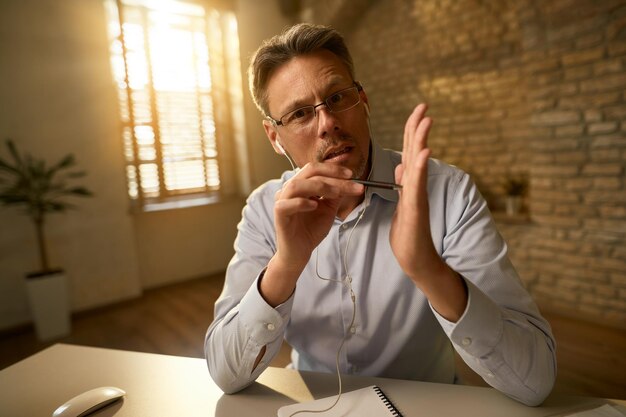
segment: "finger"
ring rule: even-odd
[[[318,206],[318,201],[313,199],[307,198],[292,198],[290,199],[285,199],[277,201],[275,205],[275,210],[279,216],[290,216],[298,213],[314,211]]]
[[[420,122],[416,128],[410,149],[407,156],[407,162],[405,165],[407,171],[414,172],[413,169],[420,153],[425,149],[427,149],[427,141],[429,132],[432,125],[432,119],[428,117],[424,117]],[[408,177],[414,178],[413,174]]]
[[[412,161],[414,161],[420,151],[421,151],[422,147],[420,147],[421,140],[420,134],[423,130],[424,123],[425,117],[426,107],[424,104],[419,110],[416,116],[417,118],[417,124],[414,129],[410,134],[409,156]]]
[[[404,171],[404,166],[401,162],[401,164],[397,165],[395,169],[394,176],[396,185],[397,184],[402,184],[403,175]],[[401,191],[401,190],[402,189],[398,190]]]
[[[351,181],[352,177],[342,179],[338,179],[329,177],[319,176],[309,178],[309,180],[314,181],[319,181],[324,183],[331,187],[336,188],[339,192],[339,196],[346,194],[357,195],[365,191],[365,186],[359,183]]]
[[[328,193],[321,195],[325,198],[338,198],[343,196],[348,195],[354,196],[362,194],[365,190],[365,185],[351,181],[346,179],[338,180],[322,177],[318,179],[327,184],[333,191],[333,193]]]
[[[421,151],[415,159],[411,163],[411,169],[406,172],[405,177],[410,177],[410,183],[408,179],[406,180],[413,186],[409,186],[409,190],[414,190],[418,191],[418,188],[426,184],[428,172],[428,161],[431,151],[427,148]]]
[[[402,177],[403,192],[404,190],[410,200],[417,199],[420,194],[426,189],[428,173],[428,162],[431,152],[430,148],[424,147],[418,151],[416,156],[412,158],[407,166],[403,168]],[[424,129],[426,133],[430,122],[426,121]],[[418,140],[422,141],[425,139],[421,138]]]
[[[428,107],[422,103],[417,105],[407,120],[404,131],[403,144],[403,155],[402,162],[405,164],[411,155],[413,146],[413,137],[422,118]]]
[[[329,198],[337,198],[339,195],[339,185],[334,186],[320,179],[310,179],[312,178],[302,179],[293,178],[284,184],[279,198],[280,200],[300,198],[307,198],[323,196]]]
[[[416,162],[416,168],[418,183],[421,186],[427,186],[428,168],[428,161],[431,153],[430,149],[426,148],[421,151],[418,155]]]
[[[305,198],[316,197],[322,197],[330,199],[335,199],[347,194],[352,195],[359,195],[364,189],[363,185],[340,179],[318,176],[304,179],[293,178],[284,184],[278,199],[285,199],[301,197]]]
[[[428,194],[428,162],[430,155],[430,149],[427,148],[421,151],[416,162],[417,170],[417,185],[416,189],[417,197],[417,206],[424,219],[428,219],[429,205],[427,196]],[[428,227],[428,221],[425,221],[424,227]]]
[[[347,179],[352,178],[353,172],[348,168],[339,165],[326,163],[314,162],[306,164],[293,178],[308,178],[316,176]]]
[[[432,125],[432,119],[429,117],[424,117],[419,124],[417,128],[416,134],[418,153],[422,150],[427,148],[428,135]]]

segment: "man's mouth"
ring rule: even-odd
[[[344,154],[349,153],[352,149],[352,147],[348,146],[346,146],[339,149],[332,150],[325,155],[324,157],[324,161],[330,160],[338,157]]]

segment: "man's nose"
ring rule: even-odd
[[[339,129],[339,121],[337,117],[337,114],[332,112],[324,102],[323,104],[316,108],[316,112],[318,132],[318,137],[323,137],[327,133]]]

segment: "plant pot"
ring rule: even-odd
[[[510,216],[514,216],[520,214],[522,210],[522,196],[506,196],[505,205],[506,203],[506,214]]]
[[[26,284],[28,297],[33,321],[38,339],[44,341],[59,338],[70,334],[71,328],[67,282],[65,274],[61,269],[47,273],[31,274],[27,275]]]

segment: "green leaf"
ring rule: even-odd
[[[85,172],[77,170],[60,175],[56,175],[58,171],[69,168],[77,163],[74,156],[69,154],[50,167],[44,159],[34,157],[28,153],[19,154],[15,145],[11,140],[7,140],[7,146],[12,157],[15,161],[15,167],[5,158],[0,160],[0,204],[4,206],[14,206],[23,208],[23,212],[30,216],[34,221],[42,221],[45,213],[61,212],[75,207],[63,200],[67,197],[86,197],[94,195],[86,187],[72,184],[73,179],[85,176]]]
[[[74,187],[67,190],[68,193],[71,194],[81,196],[91,196],[93,195],[91,191],[84,187],[80,186],[78,187]]]
[[[2,170],[14,173],[19,173],[19,169],[9,164],[2,159],[0,157],[0,170]]]
[[[15,145],[11,139],[7,139],[6,144],[7,142],[7,146],[9,149],[9,151],[13,157],[15,161],[17,166],[23,165],[22,164],[22,160],[15,146]]]
[[[64,211],[70,207],[70,205],[66,203],[58,202],[49,202],[44,206],[45,211],[56,212],[60,212]]]
[[[71,172],[66,174],[67,179],[68,178],[72,178],[72,179],[85,177],[88,174],[84,171],[74,171],[76,172]]]
[[[6,192],[1,194],[0,195],[0,201],[2,204],[9,205],[22,204],[27,203],[31,200],[23,194],[19,193]]]
[[[72,154],[68,154],[60,161],[55,165],[50,168],[47,172],[47,176],[48,178],[52,178],[58,171],[68,168],[74,165],[75,165],[75,159],[73,155]]]
[[[58,169],[62,168],[66,168],[75,164],[75,158],[73,154],[67,154],[55,167]]]

